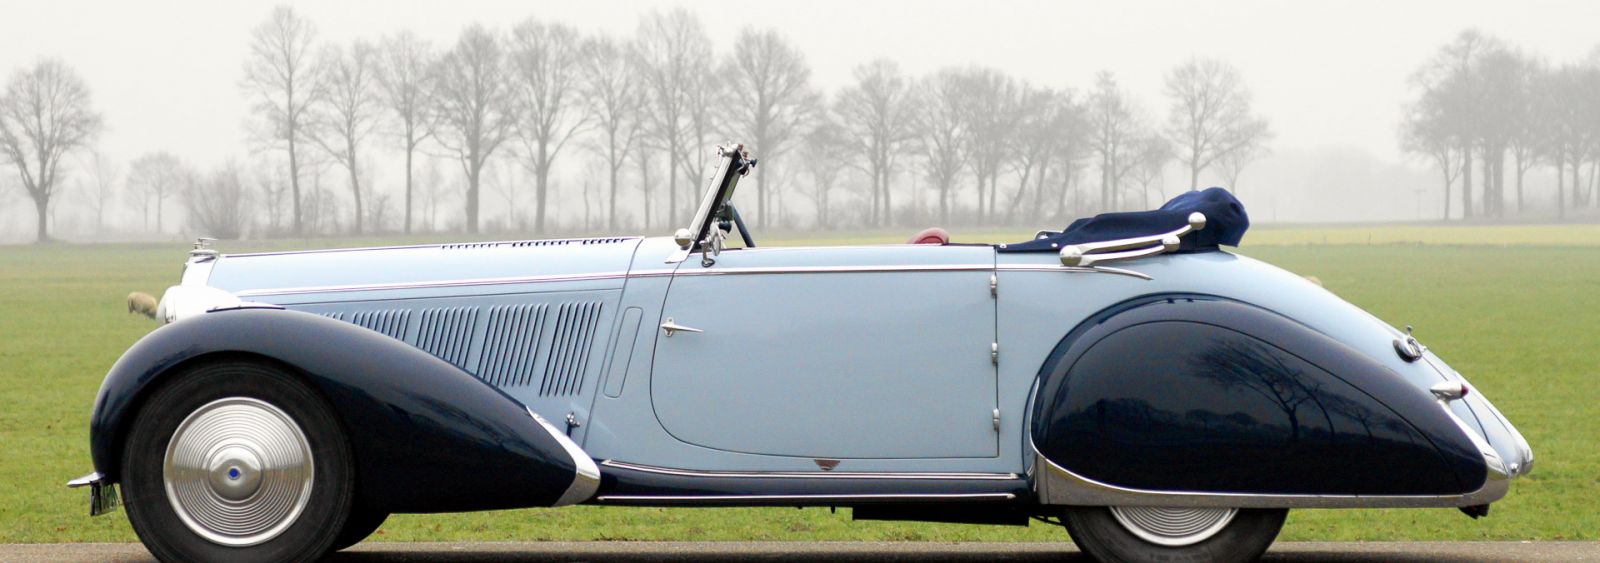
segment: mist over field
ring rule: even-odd
[[[1582,2],[1271,3],[845,2],[748,3],[729,8],[702,3],[598,2],[449,2],[129,3],[70,1],[12,6],[0,23],[0,242],[174,240],[203,235],[251,239],[389,235],[515,237],[594,233],[670,234],[698,199],[702,164],[718,142],[742,141],[763,161],[738,198],[756,228],[779,232],[1058,229],[1082,214],[1150,208],[1182,191],[1219,184],[1234,189],[1258,224],[1422,221],[1593,222],[1600,149],[1600,40],[1590,24],[1600,7]]]

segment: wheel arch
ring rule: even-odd
[[[1432,398],[1371,358],[1299,322],[1262,307],[1217,295],[1173,293],[1142,296],[1110,306],[1071,329],[1041,365],[1029,411],[1028,439],[1040,459],[1034,463],[1111,490],[1189,494],[1419,496],[1443,497],[1471,493],[1486,482],[1486,472],[1477,448]],[[1282,386],[1301,397],[1303,412],[1286,417],[1315,415],[1316,420],[1279,425],[1260,390],[1217,373],[1279,371],[1280,376],[1256,387]],[[1182,360],[1191,357],[1210,358],[1210,366]],[[1274,470],[1243,471],[1254,464],[1265,464]]]
[[[109,482],[118,482],[122,451],[135,415],[156,388],[189,369],[209,363],[236,360],[268,363],[305,382],[333,409],[355,457],[359,499],[388,512],[435,512],[561,505],[586,500],[594,486],[581,469],[593,461],[519,402],[459,368],[400,341],[354,325],[311,314],[287,310],[243,309],[213,312],[156,329],[129,349],[110,370],[98,393],[90,425],[91,454],[97,471]]]

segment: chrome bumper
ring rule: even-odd
[[[66,484],[70,488],[90,487],[90,516],[96,516],[114,511],[119,505],[119,498],[114,484],[105,482],[103,476],[98,472],[94,472],[72,480]]]

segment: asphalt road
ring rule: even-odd
[[[329,558],[335,562],[385,562],[659,562],[810,561],[867,562],[931,561],[946,562],[1070,562],[1088,561],[1069,544],[1027,543],[753,542],[566,542],[414,543],[382,542],[363,544]],[[1275,562],[1461,562],[1600,561],[1600,542],[1284,542],[1275,544],[1263,560]],[[54,562],[144,562],[153,560],[140,544],[0,544],[0,563],[45,561]]]

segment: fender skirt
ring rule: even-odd
[[[367,507],[388,512],[445,512],[563,505],[587,501],[598,485],[598,471],[593,461],[567,437],[516,400],[449,363],[399,341],[358,326],[307,313],[272,309],[240,309],[211,312],[158,328],[130,348],[111,369],[98,394],[91,421],[91,452],[96,470],[109,482],[118,482],[122,447],[131,423],[147,393],[168,374],[181,374],[185,366],[212,360],[253,358],[287,366],[318,390],[336,412],[349,439],[356,464],[359,500]]]
[[[1043,363],[1030,432],[1036,449],[1046,460],[1080,477],[1122,489],[1171,493],[1251,495],[1402,496],[1435,497],[1466,494],[1483,488],[1488,477],[1482,454],[1456,421],[1431,397],[1373,358],[1285,316],[1241,302],[1201,295],[1160,295],[1131,300],[1100,313],[1071,331]]]

